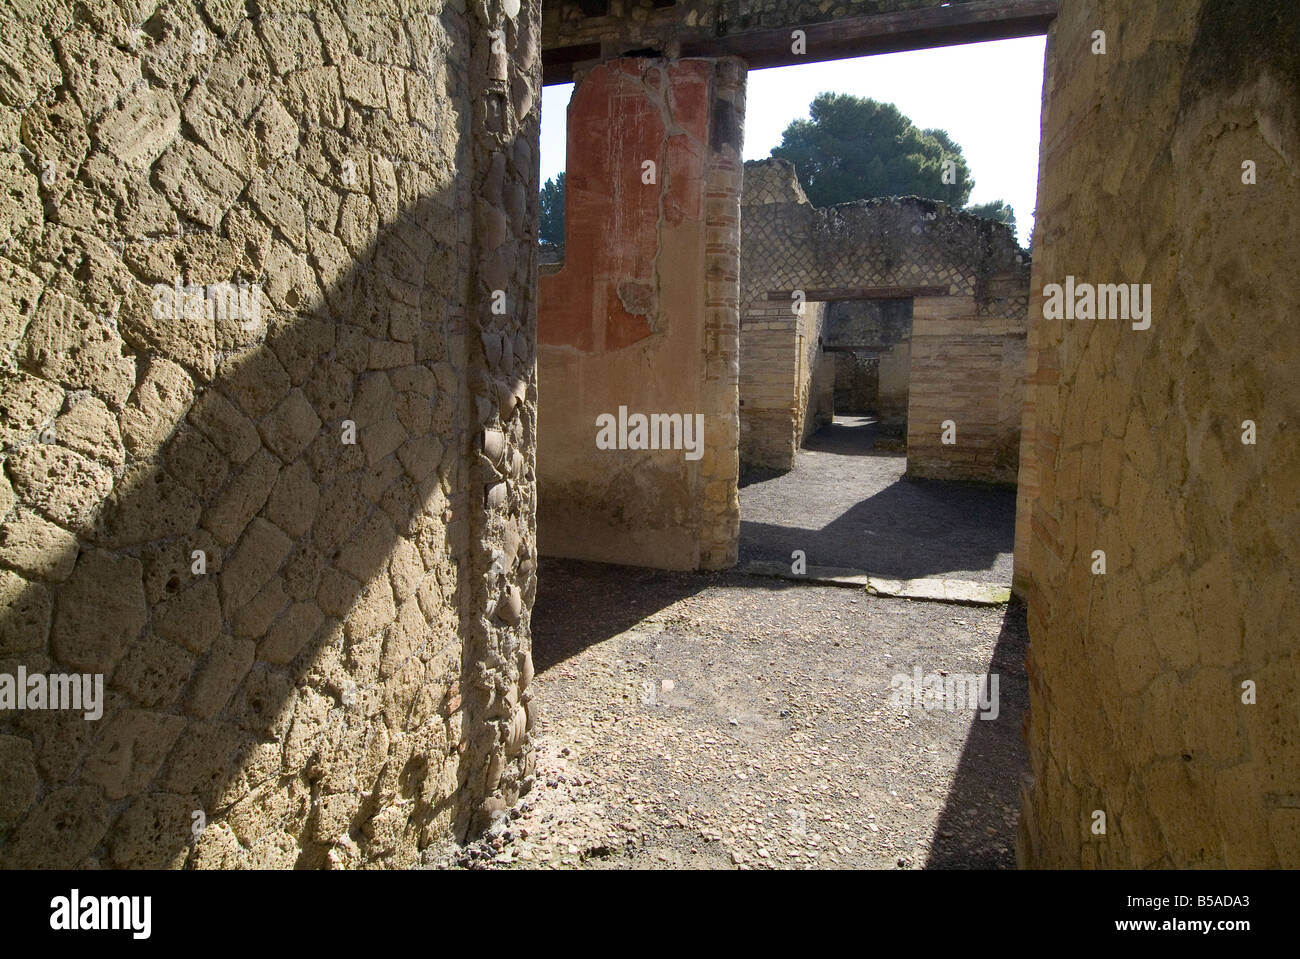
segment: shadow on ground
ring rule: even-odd
[[[1028,640],[1025,605],[1014,599],[1007,609],[991,661],[985,671],[999,676],[999,709],[996,719],[973,718],[925,867],[930,868],[998,868],[1007,865],[1001,857],[990,857],[986,835],[1004,830],[1003,809],[1019,807],[1019,773],[1029,768],[1021,723],[1028,708],[1028,692],[1025,665]]]
[[[544,557],[532,619],[533,653],[546,710],[538,764],[538,787],[512,840],[499,835],[464,862],[594,868],[917,868],[1011,868],[1014,864],[1018,779],[1026,764],[1020,729],[1026,703],[1024,607],[977,608],[869,597],[861,590],[748,577],[740,569],[707,573],[675,572]],[[872,450],[873,424],[860,422],[819,431],[786,475],[750,475],[742,493],[741,561],[788,558],[792,549],[805,549],[811,565],[845,565],[897,577],[936,575],[1009,582],[1015,493],[971,484],[902,480],[905,458]],[[999,673],[998,718],[892,705],[892,679],[920,664],[925,671]]]
[[[1023,608],[979,608],[871,597],[859,590],[759,579],[738,572],[681,573],[561,560],[545,560],[532,624],[539,696],[544,702],[536,788],[509,829],[455,855],[455,863],[480,868],[1013,868],[1017,816],[1016,782],[1026,765],[1019,729],[1025,705]],[[997,720],[975,720],[974,713],[892,705],[892,678],[919,665],[926,671],[1000,673]]]
[[[1009,585],[1014,542],[1015,490],[975,483],[904,479],[905,456],[873,451],[874,425],[850,426],[838,421],[817,432],[797,454],[794,468],[786,473],[747,471],[741,492],[741,561],[789,561],[794,550],[804,551],[808,565],[852,567],[889,579],[943,576]]]
[[[676,602],[704,590],[716,576],[708,574],[682,573],[544,557],[539,568],[538,590],[531,618],[535,670],[540,674],[590,647],[621,633]]]
[[[825,425],[806,439],[803,449],[852,456],[896,456],[898,451],[882,446],[881,426],[877,418],[870,416],[836,416],[832,423]]]

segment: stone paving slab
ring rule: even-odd
[[[871,595],[971,605],[1003,605],[1010,601],[1010,586],[940,578],[892,579],[876,577],[864,571],[840,567],[809,566],[804,574],[793,573],[787,564],[755,561],[748,564],[745,571],[751,575],[775,577],[824,585],[834,585],[864,589]]]
[[[745,572],[751,575],[775,577],[808,582],[824,585],[836,585],[857,588],[864,588],[868,586],[869,575],[863,571],[844,567],[820,566],[807,566],[807,573],[799,574],[792,572],[789,563],[754,561],[746,565]]]

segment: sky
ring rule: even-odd
[[[1019,241],[1026,246],[1032,227],[1036,192],[1045,37],[1040,36],[753,71],[748,76],[744,155],[745,160],[767,158],[791,120],[807,117],[810,103],[820,92],[846,93],[892,103],[921,128],[943,128],[961,147],[975,182],[969,203],[981,203],[1002,198],[1015,208]],[[542,182],[565,169],[565,112],[573,87],[568,84],[543,88],[541,144],[541,176]]]

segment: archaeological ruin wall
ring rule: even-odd
[[[876,421],[876,448],[891,444],[900,449],[905,446],[909,373],[912,304],[910,299],[838,301],[828,305],[826,348],[834,365],[834,407],[837,413],[871,415]]]
[[[798,415],[794,424],[800,445],[819,429],[831,423],[833,418],[834,366],[824,351],[825,337],[829,322],[830,304],[814,303],[807,309],[797,330],[795,339],[797,352],[795,382],[798,393],[796,408]]]
[[[804,433],[806,393],[793,387],[801,362],[797,336],[812,303],[911,299],[907,403],[908,476],[1015,483],[1018,464],[1029,281],[1029,259],[1005,225],[919,198],[886,198],[817,209],[807,201],[788,161],[773,159],[747,162],[742,214],[741,277],[741,458],[748,465],[789,470]],[[819,362],[832,368],[833,360],[823,353]]]
[[[1036,473],[1033,496],[1022,481],[1015,566],[1028,598],[1030,705],[1027,736],[1032,775],[1026,783],[1018,849],[1022,865],[1042,867],[1300,868],[1300,731],[1295,562],[1300,552],[1300,446],[1294,437],[1300,418],[1300,330],[1293,307],[1300,290],[1294,259],[1300,240],[1300,12],[1290,0],[1093,1],[1065,3],[1049,38],[1033,278],[1030,391],[1022,467]],[[1101,284],[1136,284],[1142,316],[1109,294],[1086,305]],[[1055,310],[1053,285],[1075,289],[1068,314]]]
[[[681,362],[711,423],[704,457],[677,473],[622,469],[638,511],[673,486],[703,508],[670,517],[688,533],[642,541],[625,561],[661,565],[728,566],[736,543],[740,133],[744,67],[1041,32],[1058,4],[863,0],[835,6],[771,0],[483,3],[125,2],[4,4],[0,26],[0,716],[0,867],[411,866],[437,838],[481,828],[528,787],[533,767],[529,614],[537,582],[536,178],[538,85],[588,75],[603,60],[639,51],[634,68],[612,65],[586,118],[614,117],[606,149],[689,172],[657,182],[653,229],[615,244],[603,302],[540,349],[613,399]],[[1024,281],[1007,237],[989,236],[989,259],[934,261],[954,275],[918,280],[882,255],[865,271],[877,286],[941,287],[914,295],[913,377],[943,379],[908,423],[971,401],[985,459],[955,464],[983,475],[1016,467],[1002,447],[1025,369],[1015,581],[1028,603],[1030,708],[1019,856],[1023,866],[1300,866],[1296,621],[1297,414],[1294,248],[1300,245],[1300,16],[1287,0],[1204,0],[1065,0],[1049,42],[1029,347],[1024,359]],[[869,224],[901,250],[959,215],[909,200],[818,212],[787,198],[752,213],[817,225],[815,246]],[[1150,285],[1151,324],[1043,315],[1047,287],[1073,283]],[[71,688],[29,681],[19,710],[14,679],[102,676],[103,690],[76,710],[44,708]],[[587,194],[595,222],[643,223],[632,190]],[[844,281],[809,269],[746,294],[756,312],[764,295]],[[921,468],[950,469],[931,421],[909,444]],[[808,25],[808,59],[793,61],[790,24]],[[820,322],[828,299],[810,299],[804,337]],[[979,375],[950,389],[953,357]],[[663,104],[683,134],[654,131]]]
[[[538,335],[539,419],[539,547],[548,555],[676,569],[724,568],[735,563],[739,527],[736,395],[736,307],[740,165],[745,70],[736,60],[626,58],[595,67],[578,83],[569,107],[565,261],[541,276]]]
[[[24,705],[0,709],[0,864],[6,867],[294,867],[411,866],[431,841],[480,826],[527,787],[532,770],[529,611],[535,589],[534,511],[536,208],[540,37],[538,2],[461,5],[417,1],[200,3],[7,4],[0,13],[0,366],[0,618],[0,677],[31,680]],[[34,678],[60,675],[94,676],[104,691],[93,709],[41,709]]]
[[[739,379],[740,435],[739,459],[743,465],[787,469],[793,465],[793,453],[816,429],[830,422],[834,411],[834,364],[823,352],[830,304],[815,301],[792,304],[764,302],[751,303],[743,312],[740,332],[742,358]],[[744,232],[753,205],[785,201],[807,203],[797,182],[786,176],[787,167],[764,161],[747,161],[742,196],[742,271],[747,243]],[[749,284],[742,278],[742,289]]]

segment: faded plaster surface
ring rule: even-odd
[[[565,258],[562,268],[541,278],[539,328],[539,533],[541,549],[552,555],[677,569],[714,568],[734,563],[738,528],[735,389],[735,307],[740,131],[743,114],[743,71],[730,61],[690,60],[671,61],[637,58],[613,61],[590,72],[578,86],[570,106]],[[684,450],[597,449],[597,417],[617,414],[620,406],[632,414],[704,415],[703,457],[688,460]]]
[[[1300,100],[1300,13],[1292,2],[1093,2],[1066,3],[1049,39],[1032,309],[1040,317],[1042,287],[1071,274],[1091,282],[1151,283],[1154,306],[1149,330],[1118,320],[1035,321],[1031,341],[1031,392],[1022,458],[1037,474],[1035,495],[1020,498],[1015,566],[1028,599],[1031,708],[1026,732],[1033,776],[1025,784],[1019,852],[1022,865],[1048,867],[1300,867],[1300,730],[1295,557],[1300,554],[1300,447],[1294,434],[1300,418],[1299,335],[1293,308],[1300,286],[1293,258],[1300,247],[1300,140],[1295,121]],[[1108,53],[1092,54],[1092,33],[1107,30]],[[1243,444],[1245,419],[1256,425],[1256,444]],[[1256,164],[1256,183],[1243,183],[1245,160]],[[1244,683],[1254,684],[1255,704],[1243,703]],[[1097,549],[1105,553],[1105,574],[1094,573]]]

